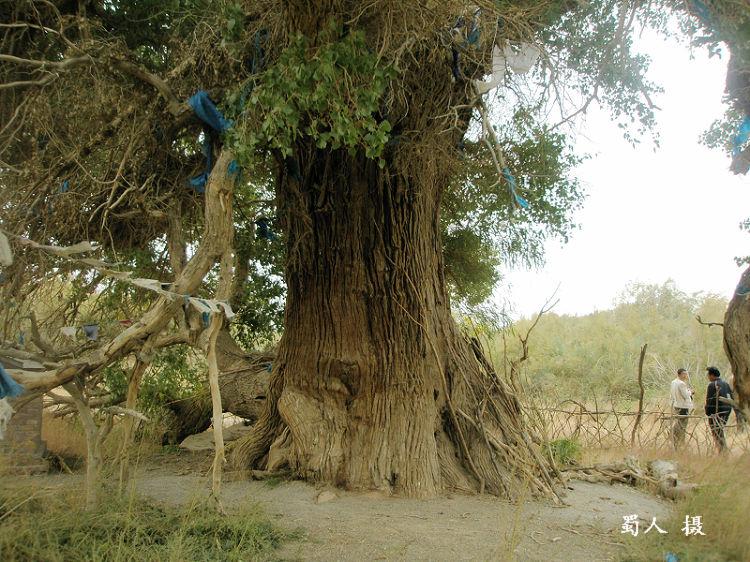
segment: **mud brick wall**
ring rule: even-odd
[[[4,439],[0,441],[0,453],[3,467],[12,472],[22,472],[26,473],[47,471],[47,463],[43,456],[45,452],[45,446],[41,438],[43,405],[41,396],[18,409],[9,422]],[[12,400],[11,405],[16,408]]]

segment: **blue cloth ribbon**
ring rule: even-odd
[[[213,149],[207,130],[204,134],[204,138],[201,147],[201,151],[204,156],[206,164],[205,171],[197,176],[193,177],[189,181],[190,186],[198,193],[204,193],[207,182],[212,169],[213,163],[212,157]]]
[[[204,311],[202,314],[202,320],[204,328],[208,328],[210,323],[210,313]]]
[[[223,133],[232,126],[232,121],[225,118],[210,98],[207,92],[199,90],[189,98],[188,103],[193,110],[197,117],[213,130],[219,133]],[[204,138],[201,149],[206,161],[206,168],[204,172],[190,179],[188,184],[198,193],[204,193],[213,164],[212,159],[213,148],[210,134],[207,129],[204,133]]]
[[[516,181],[509,168],[505,167],[502,171],[503,176],[508,184],[510,193],[513,198],[514,202],[521,207],[525,209],[529,207],[529,203],[522,197],[517,193],[517,188]]]
[[[200,90],[188,99],[188,103],[199,118],[207,125],[216,131],[220,133],[224,132],[232,126],[232,122],[224,117],[210,98],[207,92]]]
[[[99,324],[87,324],[82,326],[82,329],[88,341],[98,341]]]
[[[64,180],[60,186],[59,191],[61,193],[65,193],[69,190],[70,184],[69,180]]]
[[[14,398],[19,396],[24,393],[25,390],[23,386],[19,384],[5,371],[4,367],[0,363],[0,399],[7,397]]]
[[[257,226],[257,236],[268,240],[273,241],[277,240],[277,235],[271,230],[269,226],[268,221],[265,217],[261,217],[254,222]]]
[[[740,124],[737,130],[737,133],[733,140],[733,150],[732,155],[737,156],[741,151],[743,145],[747,142],[750,137],[750,115],[747,115]]]
[[[251,64],[251,73],[254,74],[260,70],[265,64],[265,52],[261,43],[267,41],[269,33],[267,30],[260,30],[254,34],[254,52]]]

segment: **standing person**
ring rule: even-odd
[[[720,370],[715,367],[708,367],[706,370],[709,381],[706,396],[705,412],[709,419],[710,428],[718,449],[721,452],[726,451],[727,447],[724,429],[732,410],[731,405],[721,401],[720,398],[732,398],[732,392],[727,382],[721,379]]]
[[[671,399],[671,404],[676,417],[674,425],[672,429],[672,436],[674,447],[678,448],[683,445],[688,423],[688,416],[690,412],[694,408],[692,396],[694,392],[687,384],[688,372],[683,368],[677,369],[677,376],[671,383],[670,393]]]

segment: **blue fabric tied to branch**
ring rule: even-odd
[[[204,328],[208,328],[210,324],[210,313],[205,311],[202,314],[202,320]]]
[[[241,181],[242,177],[242,170],[237,161],[233,159],[229,164],[227,168],[227,175],[234,178],[235,182]]]
[[[206,164],[206,167],[204,172],[190,179],[189,183],[194,190],[198,193],[204,193],[207,182],[212,169],[213,163],[212,155],[213,149],[208,132],[204,132],[204,139],[201,145],[201,151],[204,156]]]
[[[87,324],[82,326],[82,329],[88,341],[97,341],[99,332],[99,324]]]
[[[70,186],[70,184],[69,180],[64,180],[60,186],[59,191],[61,193],[65,193],[69,190]]]
[[[207,92],[200,90],[189,98],[188,103],[198,118],[209,128],[218,133],[222,133],[229,129],[232,125],[232,121],[226,119],[210,98]],[[213,164],[212,156],[213,150],[210,130],[205,130],[201,149],[206,161],[206,168],[204,172],[190,179],[188,184],[198,193],[204,193]]]
[[[468,29],[463,42],[463,46],[476,46],[480,37],[480,29],[478,24],[479,20],[480,10],[477,9],[468,25],[464,17],[459,17],[455,23],[452,31],[458,30],[466,26]],[[460,54],[457,48],[452,47],[452,73],[455,80],[458,81],[461,79],[460,61]]]
[[[214,130],[220,133],[224,132],[232,126],[232,122],[224,117],[210,98],[207,92],[200,90],[188,99],[188,103],[195,113],[203,122]]]
[[[525,209],[529,207],[529,203],[522,197],[517,193],[517,186],[516,181],[509,168],[505,167],[502,172],[504,178],[508,184],[510,193],[513,198],[514,202],[519,206]]]
[[[24,393],[25,390],[23,386],[19,384],[5,371],[4,367],[0,363],[0,399],[7,397],[14,398],[19,396]]]
[[[254,53],[251,65],[251,73],[254,74],[258,72],[265,64],[265,51],[261,45],[268,39],[269,32],[266,30],[260,30],[254,34]]]
[[[263,238],[270,241],[274,241],[278,238],[276,234],[271,230],[268,223],[268,219],[264,217],[261,217],[255,221],[257,228],[257,235],[259,238]]]
[[[743,145],[747,142],[750,137],[750,115],[747,115],[740,124],[737,130],[737,133],[733,140],[733,156],[737,156],[741,151]]]

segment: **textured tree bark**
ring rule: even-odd
[[[734,375],[734,389],[742,409],[750,408],[750,266],[743,273],[733,296],[729,303],[724,320],[724,347]]]
[[[458,330],[451,315],[443,274],[439,206],[444,176],[431,174],[424,178],[387,168],[380,170],[376,162],[344,153],[312,153],[297,156],[306,172],[304,182],[282,177],[282,201],[288,237],[287,294],[285,329],[274,366],[266,407],[253,433],[235,447],[235,464],[263,466],[269,449],[275,457],[282,448],[289,466],[302,477],[353,489],[379,489],[414,497],[430,497],[447,488],[484,491],[513,497],[521,480],[535,492],[550,492],[553,483],[531,437],[524,430],[519,401]]]
[[[285,327],[274,364],[265,405],[253,431],[234,445],[232,460],[236,467],[277,468],[285,464],[302,477],[351,489],[377,489],[413,497],[431,497],[446,489],[487,492],[512,497],[524,493],[553,493],[553,481],[532,435],[527,432],[518,399],[454,323],[445,284],[440,223],[440,206],[443,189],[451,180],[458,142],[463,138],[472,114],[472,92],[465,82],[451,80],[444,52],[412,45],[390,92],[392,102],[385,105],[393,132],[381,164],[362,155],[363,150],[317,149],[313,138],[299,136],[276,181],[279,212],[287,243]],[[328,21],[338,21],[344,12],[343,2],[322,2],[312,12],[305,3],[290,2],[283,17],[290,33],[302,33],[314,44]],[[379,43],[378,30],[357,22],[375,46]]]
[[[66,383],[65,388],[70,394],[78,411],[84,430],[87,449],[85,491],[85,503],[87,511],[92,511],[98,506],[101,486],[101,468],[103,463],[102,452],[102,445],[112,427],[112,415],[107,416],[101,426],[98,426],[94,418],[93,413],[77,383]]]
[[[121,493],[129,479],[130,467],[130,453],[133,442],[133,431],[136,425],[137,419],[127,415],[123,421],[123,426],[120,449],[118,453],[119,471],[119,477],[118,488]],[[137,406],[137,400],[141,382],[144,374],[151,361],[138,359],[130,375],[128,384],[125,407],[131,410],[135,410]]]

